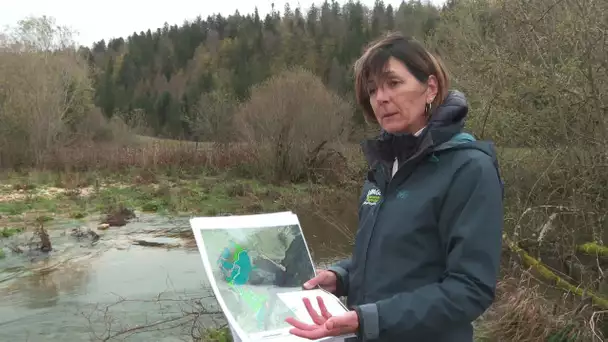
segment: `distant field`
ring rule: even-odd
[[[136,143],[141,144],[149,144],[184,145],[189,145],[196,146],[197,142],[191,141],[182,140],[168,139],[153,137],[150,136],[136,135],[135,138]],[[211,143],[198,143],[200,146],[205,144],[211,146]]]
[[[214,142],[199,142],[183,140],[171,139],[160,138],[140,135],[136,135],[135,139],[137,144],[146,145],[176,146],[191,146],[193,147],[197,146],[202,149],[203,148],[210,148],[214,146]],[[340,147],[345,147],[348,149],[354,148],[359,149],[359,145],[356,143],[347,143]],[[330,146],[334,145],[334,149],[338,147],[333,144],[327,144]],[[240,143],[244,146],[247,146],[247,143]],[[231,143],[232,147],[236,145],[236,143]]]
[[[538,157],[545,156],[549,154],[554,155],[555,151],[549,151],[540,149],[513,147],[497,147],[497,151],[499,158],[513,161],[520,160],[527,160]],[[213,142],[198,142],[185,140],[167,139],[140,135],[136,135],[136,143],[143,145],[169,146],[174,147],[184,146],[191,147],[197,147],[201,149],[212,148],[214,144]],[[350,142],[345,144],[338,149],[343,151],[347,150],[349,155],[351,156],[360,152],[360,145],[354,142]]]

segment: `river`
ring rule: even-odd
[[[96,230],[99,219],[95,217],[85,220],[55,220],[46,226],[53,244],[53,250],[49,255],[11,252],[10,246],[26,244],[32,234],[23,234],[0,240],[0,246],[7,256],[0,261],[0,341],[102,341],[106,340],[147,341],[191,341],[192,332],[204,327],[218,327],[226,322],[208,285],[201,258],[192,240],[183,236],[190,231],[188,217],[165,217],[154,214],[137,213],[138,218],[123,227],[112,227],[105,231]],[[344,236],[322,221],[307,215],[299,216],[317,267],[322,267],[348,251],[349,245]],[[70,234],[72,229],[95,230],[100,238],[95,242],[88,236],[78,239]],[[137,241],[166,245],[162,247],[140,246]],[[195,315],[201,312],[216,312],[216,314]]]

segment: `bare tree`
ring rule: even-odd
[[[0,116],[0,164],[11,163],[11,159],[16,162],[41,162],[51,147],[63,144],[71,139],[74,126],[93,110],[93,90],[86,61],[80,57],[76,51],[67,47],[72,46],[70,30],[54,25],[54,20],[44,17],[40,19],[31,18],[19,22],[19,26],[9,32],[9,43],[0,47]]]
[[[257,172],[275,181],[286,180],[294,180],[308,175],[308,171],[321,166],[326,158],[322,157],[323,153],[331,150],[332,144],[344,142],[349,131],[350,121],[353,112],[351,106],[337,95],[327,89],[320,79],[307,70],[297,68],[285,71],[253,89],[250,101],[241,106],[235,117],[235,123],[240,139],[255,149],[258,162]]]
[[[16,27],[9,31],[8,36],[13,45],[23,51],[37,51],[48,52],[73,48],[75,45],[73,37],[77,32],[66,26],[57,25],[55,18],[46,16],[38,17],[30,16],[24,19],[19,20]]]
[[[199,100],[195,108],[193,118],[189,121],[199,141],[209,141],[223,143],[234,141],[235,135],[233,123],[233,116],[238,104],[237,99],[227,91],[217,90],[210,93],[203,94]]]

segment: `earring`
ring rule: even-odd
[[[430,114],[432,107],[431,103],[427,103],[425,107],[425,111],[427,115]]]

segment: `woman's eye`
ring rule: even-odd
[[[401,83],[397,80],[389,80],[388,84],[389,84],[390,87],[394,87],[400,84]]]

